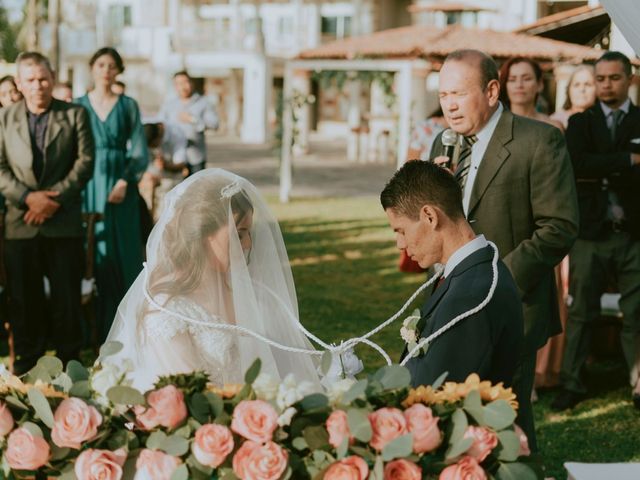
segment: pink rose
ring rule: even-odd
[[[151,430],[159,425],[169,429],[177,428],[187,417],[187,408],[184,399],[183,393],[173,385],[167,386],[149,393],[147,397],[147,402],[149,406],[145,411],[142,407],[136,407],[135,411],[138,424],[145,430]]]
[[[384,470],[384,480],[422,480],[422,470],[419,466],[412,462],[404,459],[399,459],[388,463]]]
[[[522,429],[516,424],[514,424],[515,430],[516,435],[517,435],[520,442],[520,448],[518,456],[529,456],[531,453],[528,443],[528,439],[526,435]]]
[[[350,456],[332,464],[326,471],[323,477],[323,480],[365,480],[370,472],[367,464],[360,456]]]
[[[278,480],[286,470],[288,463],[288,453],[274,442],[269,441],[263,445],[250,440],[244,442],[233,457],[233,470],[236,476],[243,480]]]
[[[77,458],[75,462],[74,472],[78,480],[121,480],[123,473],[123,466],[127,458],[127,452],[123,449],[119,449],[113,452],[108,450],[88,449],[81,453]]]
[[[14,421],[11,413],[9,409],[5,403],[0,402],[0,437],[4,438],[8,433],[10,433],[14,426]]]
[[[62,401],[55,412],[54,419],[54,426],[51,433],[51,440],[59,447],[68,447],[76,449],[80,449],[83,442],[94,439],[98,432],[98,428],[102,422],[102,417],[96,408],[89,405],[79,398],[69,398]]]
[[[167,454],[161,451],[145,449],[140,452],[136,462],[136,472],[134,480],[169,480],[176,469],[182,463],[179,458]]]
[[[473,438],[473,443],[466,453],[480,462],[484,461],[489,454],[498,444],[498,437],[495,432],[484,427],[468,426],[463,436],[465,438]]]
[[[263,443],[271,440],[273,433],[277,427],[278,415],[274,408],[267,402],[260,400],[243,400],[234,409],[231,427],[232,430],[245,438],[259,443]]]
[[[457,463],[449,466],[442,471],[439,477],[439,480],[487,480],[486,473],[476,460],[473,457],[465,456]]]
[[[334,448],[338,448],[342,443],[345,437],[349,438],[351,444],[354,438],[351,436],[348,424],[347,415],[343,410],[336,410],[329,416],[326,422],[326,427],[329,434],[329,442]]]
[[[404,413],[408,428],[413,437],[413,449],[415,453],[427,453],[432,451],[439,447],[442,442],[442,433],[438,426],[439,417],[434,417],[431,409],[422,404],[418,403],[407,409]]]
[[[234,448],[234,443],[231,431],[225,426],[214,424],[207,424],[202,426],[196,431],[194,442],[192,445],[192,451],[196,459],[203,465],[215,468],[222,464]]]
[[[369,415],[369,419],[373,431],[373,435],[370,444],[376,450],[381,451],[391,441],[403,435],[408,433],[406,421],[401,410],[393,408],[381,408]]]
[[[46,440],[39,436],[31,434],[26,428],[21,427],[15,430],[9,435],[5,455],[8,464],[12,469],[19,470],[35,470],[46,464],[50,455],[50,447]]]

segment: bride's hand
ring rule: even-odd
[[[124,179],[119,179],[116,183],[110,193],[108,198],[108,202],[114,204],[118,204],[123,202],[126,195],[127,183]]]

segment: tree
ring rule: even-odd
[[[0,57],[7,62],[12,63],[15,59],[20,51],[17,45],[18,30],[17,26],[10,23],[6,9],[4,6],[0,5]]]

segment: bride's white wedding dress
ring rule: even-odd
[[[262,362],[262,371],[280,379],[292,372],[298,380],[310,380],[320,389],[315,357],[280,349],[237,330],[217,328],[221,326],[238,326],[286,346],[309,350],[313,348],[298,326],[297,301],[287,254],[278,224],[255,187],[240,177],[219,169],[209,169],[195,174],[173,189],[166,197],[166,208],[151,234],[147,246],[147,264],[122,301],[107,340],[121,342],[125,348],[117,355],[104,361],[128,359],[133,365],[131,376],[134,386],[143,391],[151,388],[160,376],[204,370],[214,384],[242,383],[246,369],[259,357]]]

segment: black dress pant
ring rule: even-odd
[[[31,239],[6,240],[4,256],[8,282],[9,314],[13,334],[16,358],[13,371],[19,375],[29,371],[48,348],[55,349],[57,357],[65,363],[72,359],[77,359],[82,343],[81,318],[81,282],[84,265],[83,238],[48,238],[39,235]],[[48,277],[50,288],[50,299],[45,298],[44,276]]]

